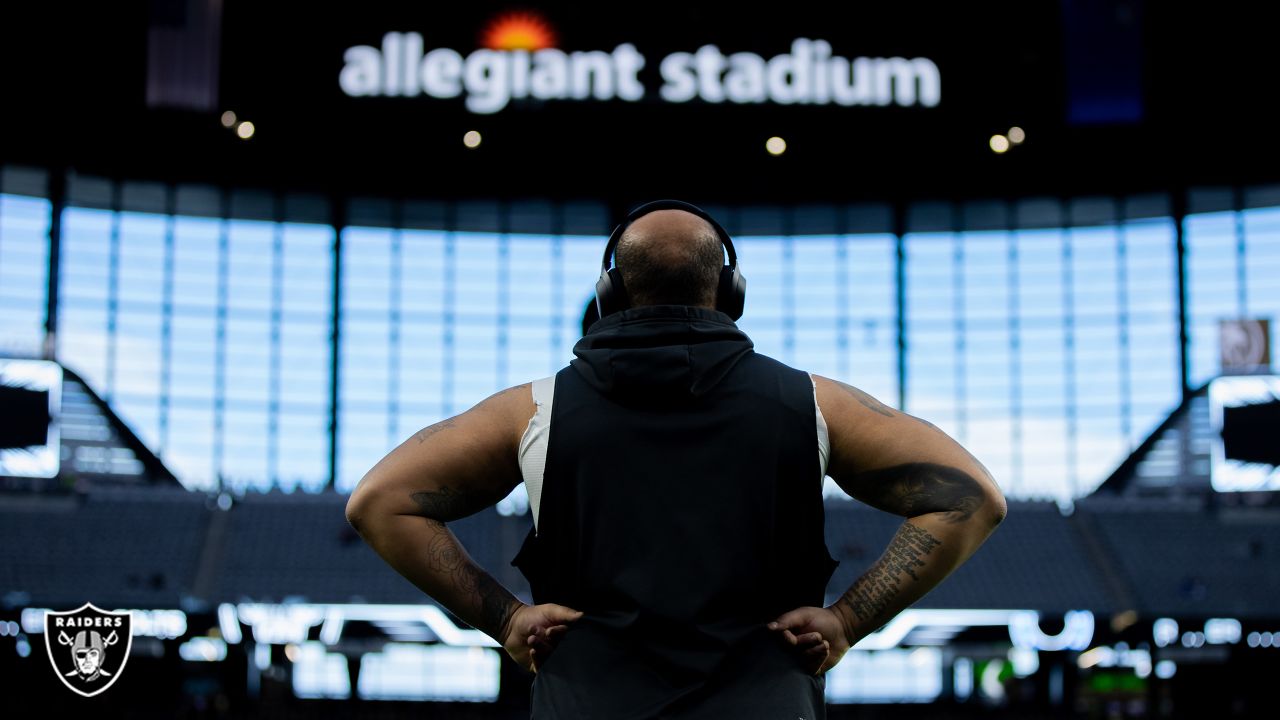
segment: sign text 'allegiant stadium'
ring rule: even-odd
[[[449,47],[425,51],[421,34],[392,32],[385,35],[380,48],[359,45],[346,50],[338,84],[351,97],[382,96],[409,97],[421,95],[443,99],[463,97],[468,111],[488,115],[502,110],[513,100],[642,100],[647,94],[639,75],[648,60],[630,43],[618,45],[612,52],[590,51],[479,49],[465,56]],[[767,58],[746,51],[725,55],[715,45],[704,45],[694,53],[676,52],[663,57],[658,67],[663,83],[658,92],[663,101],[681,103],[697,99],[707,102],[802,104],[850,106],[937,106],[941,98],[941,79],[937,65],[927,58],[847,58],[833,55],[831,45],[823,40],[794,39],[790,52]]]

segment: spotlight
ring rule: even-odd
[[[779,156],[785,152],[787,146],[785,140],[777,136],[773,136],[768,139],[765,144],[766,150],[770,155]]]
[[[1025,141],[1026,136],[1025,131],[1021,128],[1016,126],[1009,129],[1007,135],[1010,142],[1015,145],[1020,144]]]
[[[255,134],[255,127],[253,123],[248,121],[243,121],[236,126],[236,134],[242,139],[248,140]]]
[[[992,151],[998,154],[1004,154],[1010,147],[1010,142],[1008,138],[1003,135],[995,135],[990,138],[989,144]]]
[[[478,131],[472,130],[464,134],[463,143],[466,147],[474,149],[480,145],[482,140],[481,135]]]
[[[235,127],[237,119],[236,114],[232,111],[228,110],[221,114],[221,123],[224,127],[229,129]]]

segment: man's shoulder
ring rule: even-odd
[[[792,366],[772,356],[757,351],[753,351],[744,355],[740,362],[752,363],[757,369],[775,372],[781,375],[790,375],[798,379],[803,378],[807,381],[811,375],[809,371]]]
[[[473,407],[470,412],[481,414],[498,427],[511,429],[518,445],[519,439],[537,409],[533,394],[534,380],[505,388],[494,393]]]

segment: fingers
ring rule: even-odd
[[[829,642],[825,640],[805,650],[806,655],[820,657],[825,659],[826,655],[829,653],[830,647]]]
[[[803,653],[808,667],[814,675],[818,675],[822,673],[827,662],[830,652],[829,642],[825,641],[811,647]]]
[[[791,628],[802,627],[808,623],[808,615],[805,608],[800,608],[783,614],[766,626],[772,630],[785,630]]]
[[[542,608],[544,616],[547,620],[558,623],[563,623],[572,622],[582,617],[584,612],[556,604],[545,604],[537,607]]]
[[[798,610],[793,610],[790,612],[785,612],[775,620],[768,624],[768,628],[772,630],[784,630],[805,624],[804,615]]]
[[[549,627],[534,626],[529,630],[530,636],[538,639],[548,641],[554,643],[569,630],[569,625],[556,625]]]
[[[530,668],[535,674],[539,671],[539,667],[554,650],[560,639],[569,628],[565,625],[557,625],[549,628],[534,627],[525,639],[526,644],[530,649]]]
[[[526,643],[532,650],[537,652],[544,657],[554,649],[554,645],[538,635],[531,635],[526,638]]]
[[[788,630],[785,630],[781,633],[788,644],[802,648],[808,648],[826,642],[820,632],[810,632],[797,635]]]
[[[817,632],[811,632],[796,636],[795,637],[795,644],[799,646],[804,647],[819,645],[825,641],[821,633]]]

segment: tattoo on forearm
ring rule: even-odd
[[[925,558],[943,542],[926,530],[910,523],[903,523],[881,557],[840,599],[862,623],[860,630],[865,635],[887,620],[895,600],[901,592],[904,579],[919,580],[916,569],[925,566]],[[846,634],[853,638],[852,628],[846,628]]]
[[[968,521],[987,502],[983,486],[969,474],[954,467],[931,463],[909,463],[862,473],[857,478],[858,484],[871,489],[872,494],[867,499],[869,503],[880,509],[907,517],[911,517],[927,513],[945,513],[943,517],[947,522],[958,523]]]
[[[480,617],[481,623],[477,628],[498,640],[516,606],[512,594],[469,558],[445,523],[434,519],[426,520],[443,532],[436,532],[427,547],[427,564],[434,570],[447,577],[450,585],[479,599]]]
[[[468,568],[472,577],[472,586],[481,599],[481,616],[485,627],[479,628],[500,642],[503,640],[502,634],[506,627],[509,618],[515,609],[511,594],[491,576],[472,563]]]

